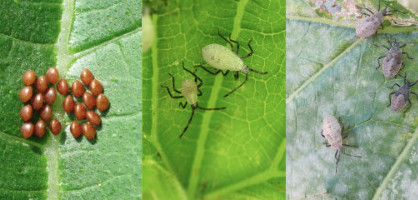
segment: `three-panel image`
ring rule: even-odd
[[[0,200],[104,199],[169,200],[418,200],[418,2],[413,0],[102,0],[0,0],[0,144]]]

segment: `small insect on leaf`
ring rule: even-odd
[[[396,85],[399,89],[389,94],[389,98],[390,104],[389,102],[388,107],[390,106],[392,110],[397,111],[404,109],[406,105],[409,101],[409,106],[405,109],[404,114],[409,110],[412,104],[410,99],[409,97],[410,93],[415,95],[418,99],[418,95],[410,90],[410,88],[418,83],[418,79],[414,82],[409,82],[406,77],[407,77],[406,72],[404,76],[403,75],[404,80],[404,84],[402,87],[398,84],[396,83],[391,87],[389,88],[393,89]]]
[[[362,15],[366,15],[367,17],[360,21],[356,28],[356,35],[361,38],[365,38],[375,34],[381,25],[383,29],[383,25],[382,23],[384,19],[385,16],[389,16],[393,14],[393,12],[397,12],[396,10],[390,11],[388,9],[388,4],[381,12],[380,9],[380,0],[379,0],[378,11],[377,13],[372,12],[369,8],[364,8],[365,10],[369,12],[370,13],[363,12]],[[359,7],[361,6],[356,6]]]
[[[245,80],[238,86],[234,89],[228,93],[224,95],[225,98],[244,85],[248,79],[248,72],[253,72],[261,74],[267,74],[267,72],[261,72],[250,68],[244,64],[243,59],[247,58],[253,54],[253,50],[251,44],[250,44],[252,40],[249,40],[248,44],[247,44],[251,52],[244,56],[240,57],[239,54],[239,50],[240,44],[236,41],[231,39],[231,35],[229,35],[229,39],[225,38],[218,30],[218,35],[227,42],[231,46],[231,50],[222,45],[216,44],[210,44],[202,48],[202,56],[205,61],[211,66],[219,70],[213,72],[206,68],[202,65],[197,65],[194,67],[199,67],[212,75],[216,75],[220,73],[225,76],[231,71],[235,71],[235,79],[239,79],[239,72],[245,73]],[[237,45],[236,52],[233,52],[233,43]],[[225,72],[221,71],[225,69]]]
[[[188,128],[193,118],[195,110],[198,108],[202,110],[221,110],[226,108],[227,107],[215,108],[204,108],[199,106],[197,102],[198,98],[198,96],[202,96],[203,94],[200,90],[201,85],[202,87],[203,82],[200,77],[199,77],[193,72],[192,72],[184,67],[184,62],[183,65],[183,69],[187,72],[194,76],[194,80],[192,79],[184,79],[181,86],[181,91],[177,90],[175,86],[175,80],[174,76],[170,73],[168,74],[171,76],[172,80],[172,88],[174,92],[178,94],[178,96],[172,95],[171,91],[170,91],[169,87],[165,86],[160,86],[166,89],[170,97],[174,99],[184,98],[187,100],[184,104],[180,102],[179,105],[182,109],[186,108],[187,104],[190,104],[192,109],[192,113],[186,126],[183,131],[180,135],[179,138],[181,138],[184,134]]]
[[[336,160],[336,167],[335,171],[337,174],[337,169],[341,153],[345,155],[351,156],[353,157],[362,158],[359,156],[353,155],[345,153],[343,146],[350,147],[355,147],[350,145],[343,143],[343,139],[347,138],[349,134],[349,132],[346,136],[342,137],[342,132],[344,131],[344,127],[341,128],[341,127],[338,121],[335,117],[331,115],[327,115],[323,120],[322,125],[322,129],[321,136],[327,139],[328,143],[325,147],[330,147],[335,150],[336,150],[335,156],[334,156]]]
[[[381,56],[377,58],[378,65],[376,69],[377,69],[381,66],[380,61],[380,59],[384,58],[383,61],[382,71],[384,75],[386,78],[390,78],[395,77],[405,64],[402,61],[402,54],[408,55],[407,56],[407,58],[412,59],[407,52],[402,52],[401,48],[405,47],[407,45],[405,44],[400,44],[396,42],[396,39],[393,44],[389,39],[387,35],[385,34],[386,39],[390,46],[391,47],[387,47],[383,45],[380,46],[388,50],[388,54],[385,56]]]

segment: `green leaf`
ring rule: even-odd
[[[0,5],[0,62],[0,94],[1,98],[0,109],[0,166],[2,172],[0,179],[0,199],[116,199],[141,199],[141,159],[142,149],[140,133],[142,117],[140,113],[142,108],[141,101],[142,76],[141,39],[141,1],[137,0],[118,1],[114,0],[97,1],[81,0],[48,0],[28,1],[1,0]],[[18,92],[23,86],[21,76],[27,69],[33,69],[37,75],[44,74],[50,66],[57,66],[61,77],[71,81],[79,78],[80,71],[87,67],[102,82],[105,94],[109,99],[111,105],[108,111],[101,114],[102,124],[98,129],[96,140],[89,141],[85,138],[74,139],[69,130],[69,125],[74,118],[65,114],[62,108],[63,96],[59,95],[53,106],[53,114],[63,125],[61,134],[53,137],[49,130],[41,140],[35,137],[23,139],[20,133],[20,128],[23,123],[19,116],[19,111],[23,105],[19,99]]]
[[[401,56],[406,67],[399,73],[408,75],[408,80],[413,81],[418,79],[417,65],[418,61],[418,30],[416,26],[408,27],[386,26],[383,30],[379,29],[377,35],[362,40],[355,36],[355,21],[351,26],[347,21],[328,20],[312,14],[310,5],[300,0],[288,6],[287,21],[287,117],[287,198],[292,199],[375,199],[415,199],[417,194],[418,161],[417,157],[418,141],[418,109],[417,98],[411,94],[412,107],[404,116],[402,112],[396,112],[387,107],[390,92],[397,90],[388,88],[395,83],[403,85],[403,77],[387,79],[383,76],[381,69],[377,69],[377,58],[388,53],[384,48],[374,46],[379,45],[388,46],[384,34],[400,43],[407,43],[402,51],[409,53],[413,60],[407,59],[405,55]],[[335,150],[325,147],[326,140],[321,137],[321,126],[323,118],[329,114],[342,118],[341,123],[346,127],[351,126],[346,132],[350,134],[343,143],[357,146],[359,148],[344,148],[347,153],[363,157],[358,158],[342,155],[338,167],[338,174],[335,173]],[[410,89],[417,92],[417,86]],[[306,5],[297,8],[295,5]]]
[[[233,2],[217,1],[193,1],[189,0],[176,3],[153,2],[150,6],[156,12],[151,16],[156,34],[153,45],[144,55],[143,81],[144,123],[143,135],[144,141],[144,174],[152,173],[156,175],[144,175],[144,193],[151,199],[161,199],[167,192],[166,187],[174,188],[169,191],[180,198],[183,193],[187,194],[187,199],[203,198],[208,199],[285,199],[285,115],[284,111],[285,107],[285,26],[284,19],[285,5],[284,1],[246,0]],[[244,60],[245,64],[258,71],[268,71],[267,76],[249,72],[249,80],[242,88],[226,98],[222,96],[239,85],[244,79],[242,73],[239,80],[235,81],[232,73],[225,77],[211,75],[202,70],[196,72],[203,79],[202,95],[198,100],[200,106],[209,108],[228,107],[224,110],[218,111],[196,110],[195,116],[183,138],[178,138],[190,118],[191,112],[190,104],[184,109],[179,108],[179,102],[184,103],[185,99],[171,99],[161,85],[171,86],[171,79],[168,73],[172,73],[176,80],[176,86],[180,87],[182,79],[192,77],[182,69],[182,61],[189,70],[198,64],[206,65],[202,58],[201,50],[206,44],[216,43],[230,47],[217,34],[218,29],[226,36],[231,33],[231,37],[241,43],[240,56],[249,53],[248,42],[251,38],[254,55]],[[177,182],[181,184],[181,190],[177,186]]]

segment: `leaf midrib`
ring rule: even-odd
[[[395,163],[391,167],[388,173],[380,184],[378,188],[374,193],[373,200],[377,200],[385,189],[389,183],[391,178],[394,174],[413,146],[416,142],[418,137],[418,128],[416,128],[413,136],[404,148],[400,153]],[[316,73],[312,77],[306,81],[292,93],[289,96],[286,100],[286,104],[290,103],[303,89],[316,79],[327,69],[335,63],[343,56],[348,53],[356,46],[365,39],[359,39],[336,57],[330,62],[325,65]],[[315,17],[311,18],[298,16],[286,15],[286,20],[291,20],[304,21],[324,24],[343,27],[347,27],[347,25],[337,23],[331,20],[323,18]],[[398,34],[403,33],[410,33],[418,31],[418,27],[399,27],[393,28],[392,26],[378,31],[380,32],[377,34],[386,33]]]
[[[61,75],[63,78],[67,73],[69,66],[72,60],[72,56],[68,49],[68,42],[70,37],[72,24],[73,23],[74,15],[75,0],[64,0],[62,3],[63,11],[61,19],[61,24],[60,31],[56,45],[58,51],[57,56],[57,68]],[[47,199],[50,200],[58,199],[60,191],[59,182],[59,163],[58,161],[60,156],[59,147],[59,142],[62,137],[62,131],[61,134],[57,136],[51,136],[47,142],[45,146],[45,155],[47,162],[48,182]],[[63,97],[59,95],[55,103],[54,102],[53,110],[57,113],[64,113],[62,106],[61,107]],[[62,122],[62,127],[65,127],[65,115],[55,114],[55,116]]]
[[[193,163],[190,172],[187,190],[187,194],[189,199],[194,199],[196,192],[200,176],[199,176],[203,158],[205,151],[205,146],[209,131],[209,127],[213,112],[204,112],[197,142],[195,155],[194,156]],[[236,39],[241,29],[241,22],[244,15],[245,6],[246,6],[249,0],[240,0],[237,5],[237,13],[234,19],[233,28],[230,36]],[[216,76],[214,83],[212,87],[207,106],[210,108],[214,108],[219,98],[220,90],[222,86],[223,78],[222,76]]]

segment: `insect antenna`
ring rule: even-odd
[[[191,122],[193,118],[194,114],[196,108],[192,107],[192,113],[190,118],[186,126],[181,134],[180,133],[179,139],[183,136],[187,129],[188,129],[189,125]]]
[[[249,68],[248,67],[249,71],[254,72],[260,74],[266,74],[269,72],[262,72]]]
[[[361,156],[353,155],[345,153],[345,152],[342,148],[341,152],[345,155],[346,155],[354,157],[361,158]]]

